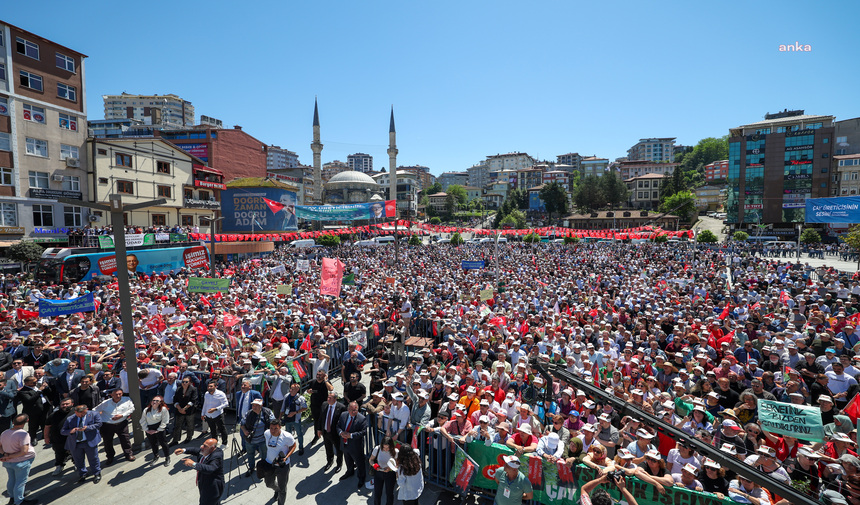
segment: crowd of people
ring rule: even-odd
[[[25,467],[41,439],[54,450],[57,476],[70,454],[80,481],[100,481],[100,448],[108,465],[115,461],[115,436],[126,459],[135,460],[129,441],[129,423],[140,423],[155,461],[183,451],[202,477],[201,503],[216,503],[224,489],[222,461],[229,434],[225,411],[234,412],[248,473],[264,479],[281,505],[286,497],[290,463],[321,440],[328,464],[359,488],[373,486],[373,504],[393,504],[394,490],[403,501],[417,500],[423,489],[422,476],[451,445],[477,441],[505,446],[515,455],[589,466],[605,476],[620,471],[664,491],[670,485],[770,505],[781,498],[632,418],[560,379],[548,384],[532,366],[533,358],[553,362],[745,463],[814,497],[829,489],[845,497],[844,503],[860,504],[860,469],[853,421],[843,412],[857,393],[860,284],[835,269],[812,278],[804,265],[718,248],[695,251],[670,245],[531,245],[512,243],[494,249],[482,245],[402,247],[398,264],[389,266],[390,249],[347,246],[326,250],[325,255],[341,260],[356,284],[344,284],[339,297],[320,296],[320,262],[300,270],[301,251],[282,249],[264,258],[219,265],[220,275],[233,277],[229,293],[218,295],[187,292],[185,270],[132,278],[134,328],[143,413],[130,405],[118,294],[113,284],[94,281],[48,287],[23,278],[5,279],[0,324],[2,335],[0,405],[8,491],[15,504],[24,503]],[[827,437],[824,441],[808,441],[761,429],[757,408],[759,398],[820,407]],[[99,303],[98,311],[46,319],[33,316],[40,298],[73,298],[92,292]],[[519,503],[533,494],[514,457],[497,474],[499,504]],[[411,357],[404,352],[404,340],[417,332],[433,337],[434,344]],[[432,441],[430,454],[419,454],[410,443],[417,428]],[[363,437],[375,428],[383,436],[368,455]],[[462,260],[486,260],[489,271],[460,269]],[[291,361],[295,356],[312,379],[297,381]],[[199,448],[172,448],[192,444],[198,429],[208,432]],[[499,261],[500,284],[488,266]],[[494,289],[493,297],[482,300],[481,291]]]

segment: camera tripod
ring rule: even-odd
[[[246,468],[246,472],[251,470],[247,459],[242,459],[242,448],[240,442],[234,437],[231,438],[230,459],[229,468],[227,474],[228,483],[227,495],[229,496],[235,483],[233,476],[234,470],[238,472],[237,477],[241,478],[243,476],[242,465]],[[251,484],[254,488],[257,484],[256,481],[252,477]]]

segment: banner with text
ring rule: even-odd
[[[48,300],[43,298],[39,299],[39,317],[53,317],[81,312],[95,312],[95,306],[94,295],[90,293],[81,297],[65,300]]]
[[[212,292],[228,292],[231,281],[231,278],[217,278],[195,277],[190,277],[188,280],[188,285],[187,287],[189,292],[209,293]]]
[[[395,218],[395,200],[388,200],[386,201],[341,205],[320,205],[316,206],[296,205],[295,208],[297,217],[309,220],[324,221],[337,221],[366,220],[382,222],[390,218]]]
[[[787,435],[809,441],[823,441],[825,436],[820,407],[815,407],[758,399],[758,408],[759,423],[764,430],[773,433]]]
[[[465,260],[461,262],[461,268],[465,270],[476,270],[485,268],[485,263],[483,260],[479,261],[465,261]]]
[[[844,197],[818,198],[806,200],[805,214],[805,223],[840,223],[853,224],[860,223],[860,196],[848,196]]]

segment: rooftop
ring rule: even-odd
[[[626,182],[645,179],[662,179],[664,176],[664,174],[650,173],[649,174],[645,174],[640,176],[633,177],[624,181]]]
[[[765,126],[780,124],[786,124],[800,122],[808,122],[817,120],[824,121],[828,120],[832,121],[835,116],[825,115],[800,115],[770,119],[739,126],[738,128],[743,128]]]
[[[235,179],[226,184],[226,188],[239,188],[243,187],[252,188],[279,188],[297,192],[297,187],[275,179],[255,177],[247,177]]]

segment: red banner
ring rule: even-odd
[[[338,297],[341,291],[343,274],[345,266],[341,261],[335,258],[323,258],[322,263],[322,272],[320,288],[320,294],[325,295]]]

